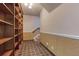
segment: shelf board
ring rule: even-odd
[[[18,30],[22,28],[15,28],[15,31],[17,29]]]
[[[21,23],[20,19],[19,21],[20,17],[19,19],[16,15],[15,18]]]
[[[9,9],[5,3],[3,3],[3,4],[9,12],[13,15],[15,14]]]
[[[3,55],[4,56],[10,56],[12,54],[13,50],[8,50],[10,51],[6,51]]]
[[[23,39],[19,39],[19,44],[22,40]]]
[[[20,22],[18,17],[16,16],[14,17]]]
[[[15,34],[14,37],[16,37],[21,34],[23,33],[17,33],[19,34]]]
[[[15,6],[15,9],[18,14],[19,12],[19,7]]]
[[[14,28],[17,29],[19,28]]]
[[[21,9],[20,10],[19,6],[15,6],[16,14],[17,12],[17,15],[18,13],[21,18],[22,15],[20,11]],[[19,13],[20,13],[21,14],[19,14]]]
[[[0,39],[0,45],[10,40],[11,39],[13,38],[11,37],[7,38],[4,38]]]
[[[16,15],[15,18],[21,23],[20,19],[19,21],[20,17],[19,19]]]
[[[17,37],[18,35],[19,34],[15,34],[14,37]]]
[[[19,49],[15,51],[15,56],[19,56],[18,55],[20,51]]]
[[[0,22],[10,25],[14,25],[6,21],[0,19]]]
[[[18,33],[18,35],[22,34],[23,33]]]
[[[17,46],[19,42],[15,42],[15,48]]]

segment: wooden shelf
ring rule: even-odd
[[[19,34],[15,34],[14,37],[17,37],[18,35]]]
[[[19,28],[14,28],[17,29]]]
[[[16,47],[19,43],[17,42],[15,42],[15,49]]]
[[[13,15],[15,14],[7,7],[5,3],[3,3],[3,4],[9,12]]]
[[[15,6],[15,9],[17,14],[21,13],[22,14],[20,10],[21,10],[20,6],[18,7],[19,6]],[[18,15],[21,16],[22,18],[22,15]]]
[[[14,25],[6,21],[0,19],[0,22],[10,25]]]
[[[22,43],[20,43],[23,36],[22,32],[23,34],[23,16],[22,18],[23,14],[22,15],[21,10],[18,3],[1,3],[0,6],[1,10],[0,8],[0,55],[3,56],[8,56],[15,55],[15,51],[20,48],[19,47],[19,45]]]
[[[19,34],[15,34],[14,37],[16,37],[20,35],[21,34],[23,33],[17,33]]]
[[[23,41],[21,40],[23,39],[19,39],[19,42]]]
[[[20,17],[17,13],[16,17],[19,19],[20,19]]]
[[[7,38],[4,38],[0,39],[0,45],[10,40],[11,39],[13,38],[11,37]]]
[[[10,51],[6,51],[3,55],[4,56],[10,56],[12,54],[13,50],[8,50]]]
[[[22,34],[23,33],[18,33],[18,35]]]
[[[19,7],[15,6],[15,9],[18,15],[19,12]]]
[[[20,22],[22,25],[22,21],[21,18],[19,18],[16,16],[15,15],[16,20]]]
[[[15,31],[17,29],[18,30],[23,28],[15,28]]]
[[[15,56],[19,56],[17,55],[19,54],[21,50],[19,49],[18,48],[15,52]]]
[[[14,3],[5,3],[6,6],[10,9],[13,14],[14,14]]]
[[[20,22],[21,22],[17,16],[15,16],[16,19]]]

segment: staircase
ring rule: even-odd
[[[33,40],[34,39],[35,42],[40,42],[40,27],[36,28],[32,33],[34,34]]]

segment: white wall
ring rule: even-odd
[[[23,20],[24,18],[23,23],[23,32],[31,32],[36,28],[40,26],[40,17],[36,16],[24,15],[23,16]]]
[[[49,14],[44,8],[42,11],[40,16],[41,18],[41,32],[44,32],[47,33],[45,32],[53,34],[54,33],[64,35],[62,34],[69,35],[79,37],[79,4],[63,4],[61,5],[55,9],[51,12]]]

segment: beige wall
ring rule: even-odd
[[[78,28],[79,24],[79,4],[61,4],[60,6],[53,10],[49,13],[48,13],[46,9],[43,9],[40,16],[41,20],[41,34],[42,32],[41,37],[41,42],[51,51],[56,55],[79,55],[79,49],[78,44],[79,46],[79,39],[78,41],[79,37],[79,26]]]
[[[23,15],[23,20],[24,18],[23,23],[23,32],[31,32],[36,28],[40,26],[40,17],[36,16],[27,15]]]
[[[77,35],[78,37],[79,33],[79,4],[61,4],[61,5],[52,11],[48,13],[46,9],[43,9],[40,16],[41,18],[41,32],[46,32],[53,33],[64,34],[73,35]]]
[[[40,22],[39,19],[41,19],[37,16],[25,15],[23,15],[23,20],[24,18],[23,23],[23,29],[24,35],[23,36],[23,40],[33,40],[33,35],[32,31],[38,27],[40,26]]]

